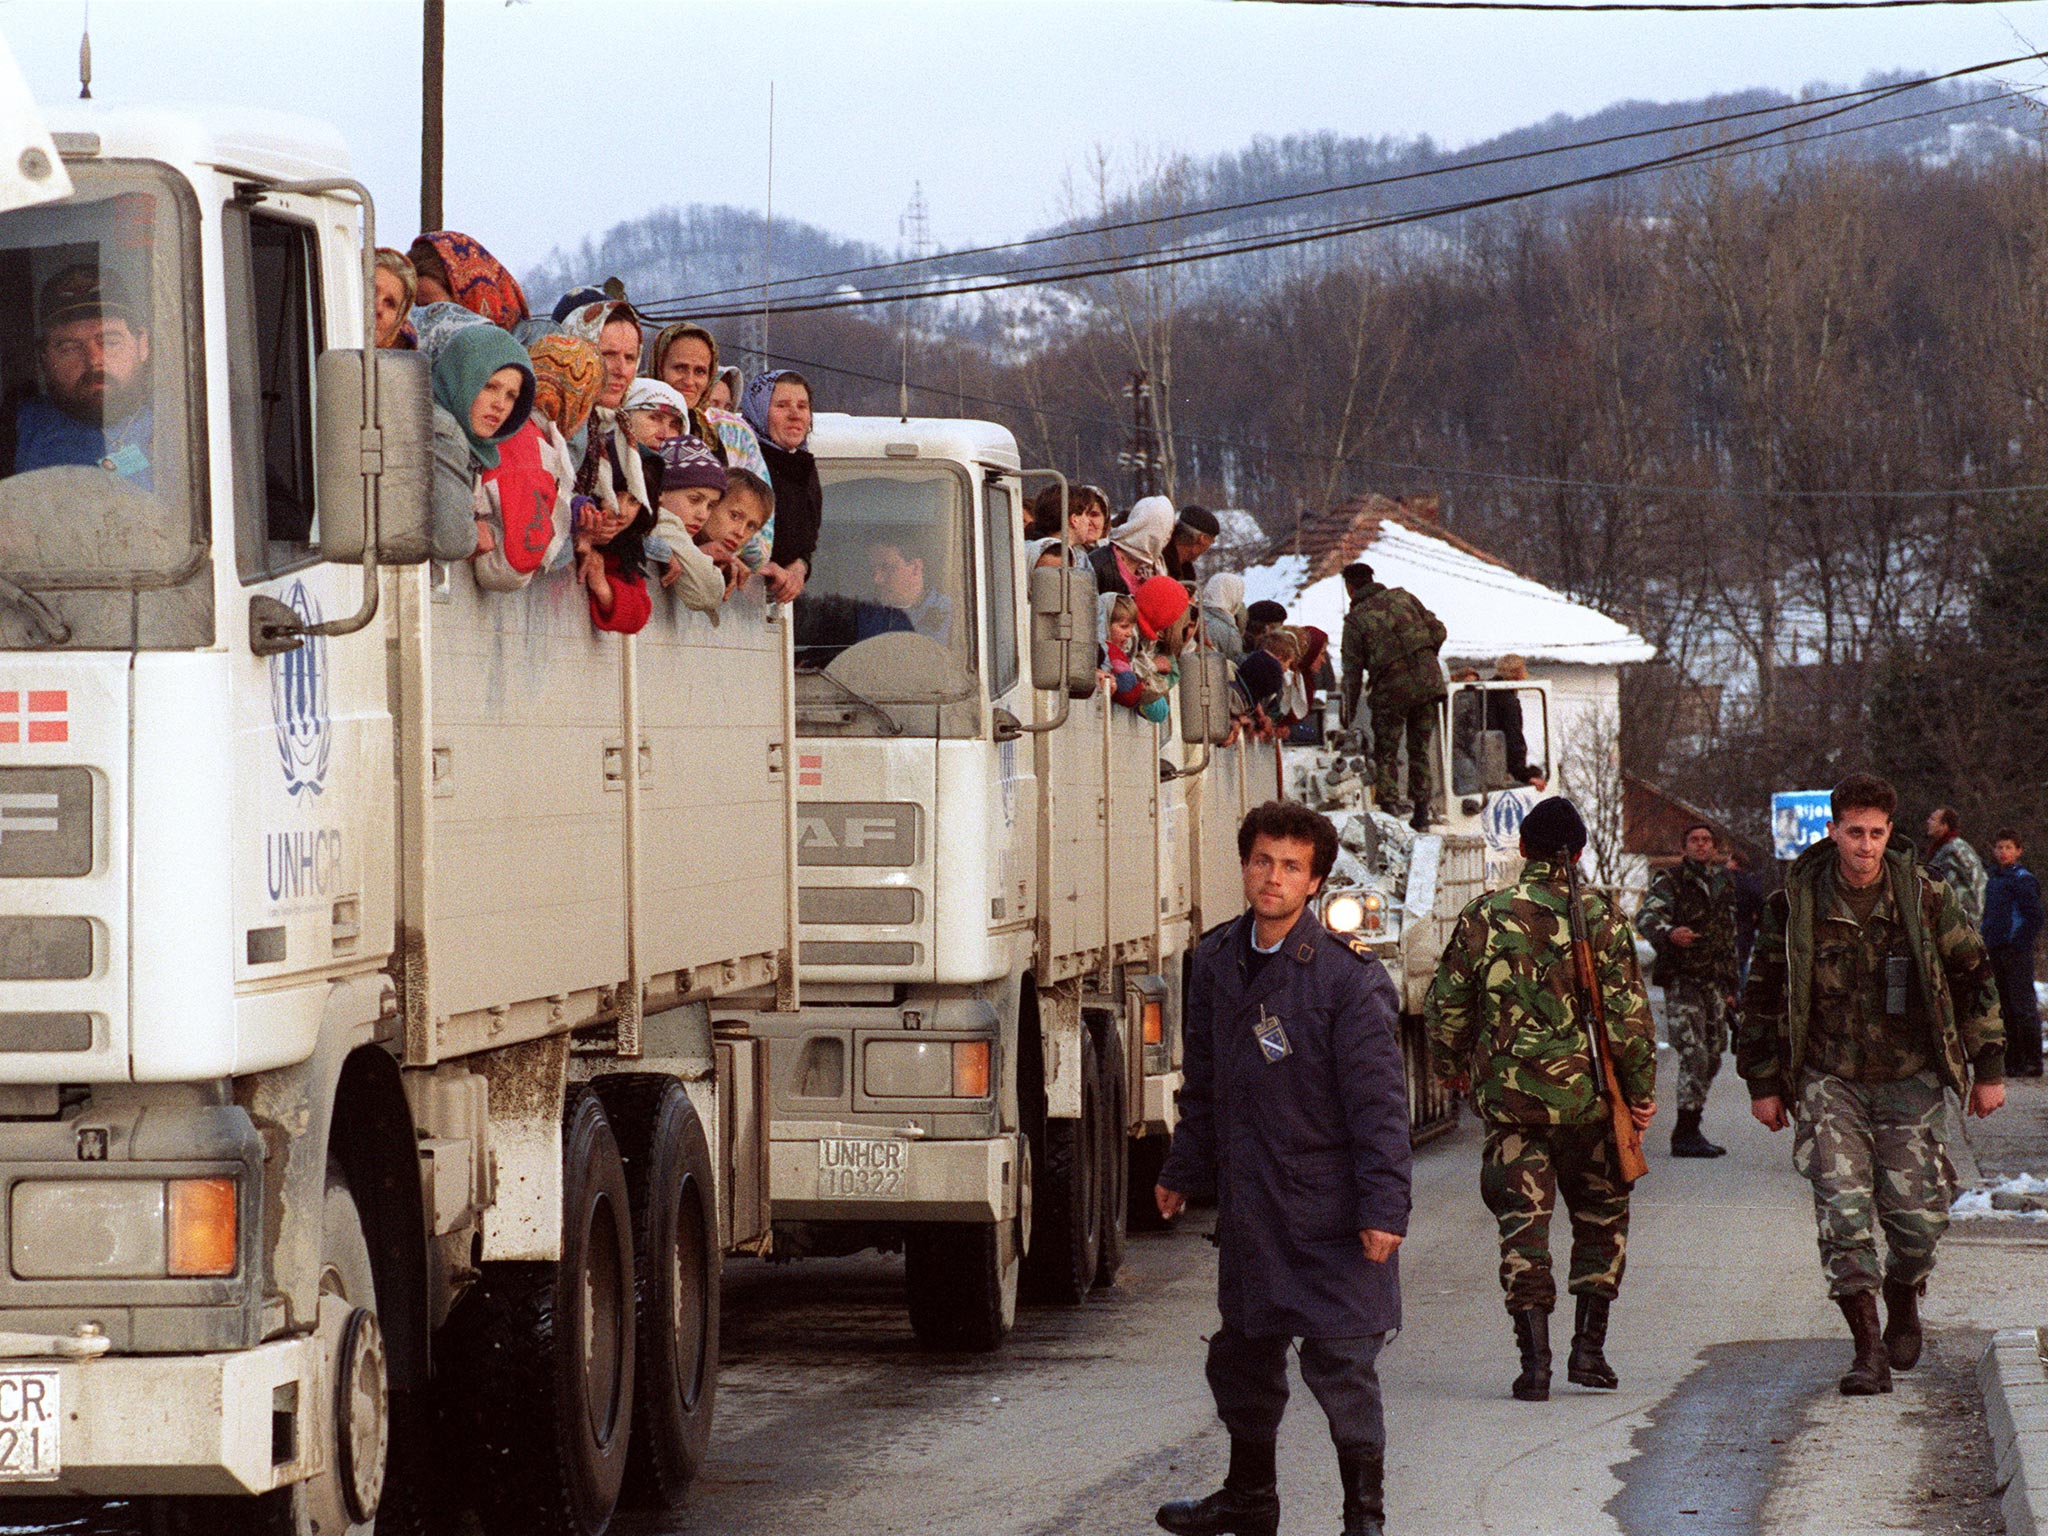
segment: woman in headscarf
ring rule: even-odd
[[[649,351],[646,375],[678,391],[688,404],[688,431],[706,444],[722,464],[747,470],[766,481],[771,478],[754,429],[733,410],[716,408],[708,402],[713,386],[722,376],[715,338],[702,326],[687,321],[668,324],[657,335]],[[740,557],[750,570],[761,570],[768,564],[775,534],[772,517],[768,525],[748,541]]]
[[[469,236],[451,231],[424,233],[414,241],[407,255],[417,273],[417,303],[455,302],[508,330],[530,317],[526,297],[516,278],[482,245]]]
[[[586,430],[602,381],[602,366],[594,349],[582,339],[564,334],[543,336],[528,347],[536,378],[533,421],[543,427],[547,440],[542,447],[542,459],[559,484],[557,515],[572,536],[577,530],[579,504],[589,506],[589,502],[575,496],[575,480],[586,443]],[[558,569],[570,559],[571,549],[566,541],[550,550],[546,563],[548,570]]]
[[[508,334],[492,325],[463,328],[450,336],[434,361],[432,376],[435,430],[431,553],[439,560],[459,560],[496,548],[478,492],[478,475],[500,465],[500,444],[513,437],[528,421],[535,393],[534,371],[526,353]]]
[[[807,446],[813,419],[812,390],[806,378],[791,370],[774,370],[760,374],[746,385],[741,412],[757,436],[775,498],[775,534],[768,564],[762,568],[773,601],[791,602],[802,592],[819,539],[822,517],[822,489],[816,463]]]
[[[1244,578],[1236,573],[1220,573],[1211,577],[1202,589],[1201,612],[1203,631],[1211,647],[1234,663],[1243,658]]]
[[[1111,531],[1109,544],[1097,548],[1090,557],[1100,591],[1135,593],[1144,580],[1161,573],[1163,552],[1173,533],[1177,517],[1172,503],[1161,495],[1139,499],[1123,525]]]
[[[735,366],[727,365],[719,368],[705,399],[706,412],[724,411],[738,418],[737,413],[743,390],[743,381],[741,370]]]
[[[417,343],[408,316],[415,303],[416,273],[409,259],[395,249],[379,247],[375,263],[376,325],[375,346],[380,349],[413,349]]]

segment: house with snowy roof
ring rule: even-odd
[[[1471,666],[1487,677],[1504,654],[1524,657],[1530,678],[1549,683],[1553,716],[1545,725],[1560,772],[1555,788],[1578,799],[1598,842],[1603,831],[1620,848],[1624,810],[1619,754],[1620,668],[1653,659],[1657,650],[1626,625],[1527,576],[1440,525],[1436,496],[1391,497],[1368,495],[1305,524],[1244,573],[1247,602],[1269,598],[1287,607],[1289,624],[1318,626],[1330,636],[1333,663],[1341,667],[1340,638],[1348,602],[1340,572],[1353,561],[1369,564],[1380,581],[1412,592],[1443,621],[1448,634],[1440,655],[1448,668]],[[1540,722],[1524,718],[1532,740]],[[1607,867],[1622,867],[1618,853]]]

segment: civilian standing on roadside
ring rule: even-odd
[[[2038,880],[2023,864],[2024,849],[2016,829],[2000,828],[1993,842],[1994,867],[1988,878],[1982,931],[1996,976],[2005,1029],[2006,1075],[2040,1077],[2043,1070],[2042,1034],[2035,984],[2034,956],[2043,925],[2043,909]]]
[[[1340,1469],[1345,1536],[1381,1536],[1385,1434],[1376,1360],[1388,1334],[1401,1326],[1398,1251],[1411,1206],[1409,1126],[1393,984],[1367,944],[1326,932],[1309,907],[1337,857],[1337,835],[1328,820],[1296,803],[1267,802],[1244,818],[1238,837],[1248,911],[1205,936],[1196,952],[1189,986],[1181,1118],[1154,1193],[1160,1213],[1171,1219],[1190,1195],[1216,1195],[1221,1326],[1209,1340],[1207,1377],[1231,1443],[1229,1470],[1221,1490],[1202,1499],[1170,1501],[1156,1513],[1159,1525],[1182,1536],[1272,1536],[1279,1526],[1276,1439],[1288,1395],[1287,1360],[1296,1339],[1303,1378],[1327,1415]]]

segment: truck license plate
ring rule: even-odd
[[[907,1144],[900,1140],[825,1138],[818,1143],[818,1195],[823,1198],[888,1198],[901,1194],[907,1163]]]
[[[0,1482],[52,1480],[60,1475],[59,1371],[53,1370],[0,1371]]]

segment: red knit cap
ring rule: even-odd
[[[1148,578],[1139,585],[1134,596],[1138,626],[1146,639],[1155,640],[1187,611],[1190,600],[1185,588],[1174,578],[1161,574]]]

